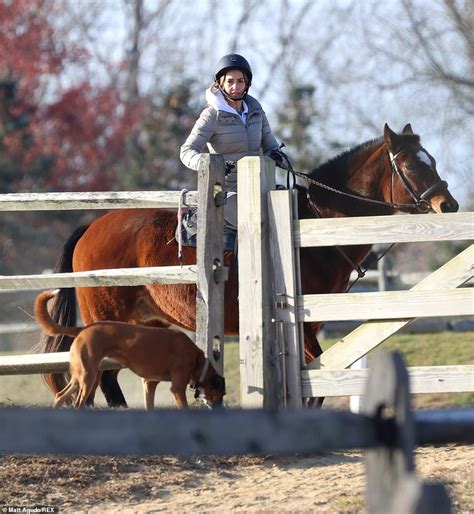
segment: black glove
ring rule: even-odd
[[[225,161],[225,174],[226,176],[230,174],[235,168],[236,164],[235,161]]]
[[[288,160],[285,153],[278,149],[276,149],[271,151],[268,155],[271,159],[275,161],[276,166],[284,170],[288,170],[289,169]]]

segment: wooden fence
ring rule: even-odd
[[[459,287],[471,278],[474,259],[474,246],[470,247],[408,291],[312,295],[302,296],[298,266],[300,248],[311,246],[355,245],[360,244],[460,240],[474,240],[474,212],[329,219],[298,220],[295,212],[293,193],[289,191],[272,191],[272,167],[262,159],[247,158],[239,161],[239,194],[245,197],[245,206],[239,208],[239,267],[240,297],[247,298],[241,313],[240,349],[241,355],[241,398],[243,406],[253,407],[286,405],[301,406],[302,397],[360,394],[362,384],[366,378],[366,370],[351,370],[347,368],[398,330],[418,317],[463,316],[474,314],[474,295],[472,289]],[[314,321],[357,320],[371,320],[343,338],[306,368],[302,359],[303,349],[301,323]],[[437,366],[409,369],[414,389],[417,393],[474,391],[474,366]],[[270,263],[273,267],[273,281],[268,278]],[[282,353],[286,357],[282,366]]]
[[[431,512],[451,512],[450,498],[441,484],[425,484],[416,477],[413,450],[416,443],[474,442],[474,409],[412,414],[410,407],[409,381],[400,354],[381,354],[366,382],[363,414],[298,409],[206,412],[83,411],[40,409],[0,408],[0,453],[111,454],[289,454],[356,448],[366,448],[368,512]],[[300,408],[302,396],[322,395],[321,372],[328,370],[348,379],[345,368],[379,343],[369,339],[364,346],[351,344],[336,357],[327,352],[307,370],[302,370],[300,322],[337,317],[353,318],[354,314],[345,314],[353,304],[341,295],[312,295],[305,297],[299,295],[298,248],[309,244],[361,244],[384,239],[377,231],[371,230],[370,219],[350,220],[350,242],[345,242],[346,222],[325,227],[323,222],[335,220],[316,220],[314,227],[294,219],[291,192],[273,192],[273,166],[260,158],[246,158],[239,162],[239,216],[239,250],[241,377],[243,405],[253,407],[281,405],[283,376],[287,406]],[[215,228],[222,220],[221,200],[216,202],[223,185],[223,161],[212,157],[200,171],[198,253],[197,268],[184,266],[182,270],[135,270],[99,272],[55,276],[0,277],[0,288],[38,289],[47,287],[121,285],[152,283],[164,283],[166,271],[170,271],[172,283],[184,283],[195,274],[199,292],[197,305],[213,311],[213,323],[201,321],[198,330],[200,343],[211,357],[216,338],[223,342],[223,323],[214,317],[218,308],[222,308],[223,283],[214,276],[212,266],[222,261],[222,238]],[[375,301],[377,306],[377,319],[404,317],[400,322],[375,321],[376,333],[381,341],[415,316],[438,315],[441,311],[440,294],[456,307],[447,306],[448,312],[472,314],[472,296],[454,289],[470,275],[466,267],[472,260],[472,247],[437,272],[446,286],[439,294],[428,279],[404,295],[379,293],[365,297],[351,295],[358,301],[356,315],[373,317]],[[401,241],[472,238],[472,214],[413,217],[413,221],[401,216],[397,221],[378,218],[372,221],[377,227],[392,228],[391,240]],[[34,209],[61,204],[62,199],[34,199]],[[325,394],[342,394],[334,375],[330,380],[333,385]],[[379,308],[382,299],[387,301],[396,315]],[[343,394],[360,393],[360,388],[345,387]],[[9,210],[22,210],[10,197]],[[218,242],[208,241],[211,233],[213,228]],[[285,366],[280,367],[281,353],[286,353]],[[58,367],[66,365],[58,354]],[[203,193],[201,180],[207,180]],[[50,362],[33,364],[51,366]]]
[[[471,289],[455,289],[472,277],[473,250],[472,246],[408,291],[327,295],[299,295],[298,248],[314,245],[354,244],[473,239],[474,213],[318,220],[298,220],[294,217],[292,192],[274,190],[274,164],[265,159],[252,157],[239,160],[239,203],[239,263],[240,301],[240,365],[242,406],[250,407],[301,406],[302,397],[360,394],[368,371],[347,368],[398,330],[419,316],[473,315],[473,301]],[[168,283],[197,283],[197,332],[198,342],[220,372],[223,367],[223,269],[218,270],[219,280],[213,267],[223,262],[222,239],[214,228],[222,225],[222,209],[216,203],[222,204],[223,164],[220,156],[209,156],[199,172],[200,209],[197,266],[92,271],[79,273],[0,277],[0,289],[31,289],[78,286],[129,285]],[[130,193],[83,193],[77,195],[66,193],[0,195],[0,210],[34,210],[71,208],[176,207],[180,192],[165,193]],[[302,364],[302,339],[300,324],[306,321],[372,319],[342,339],[307,367]],[[474,366],[437,366],[409,369],[415,392],[453,392],[474,390]],[[15,359],[0,357],[0,373],[11,373],[47,371],[47,357],[40,362],[30,355],[15,368]],[[67,369],[68,357],[66,353],[50,358],[55,371]],[[186,194],[187,204],[196,205],[196,192]],[[215,361],[213,350],[220,344],[220,358]]]
[[[101,270],[73,273],[28,275],[24,276],[0,276],[0,289],[31,290],[49,288],[115,286],[133,286],[151,284],[197,284],[196,304],[197,313],[196,342],[208,355],[215,368],[222,373],[223,369],[223,344],[220,348],[220,353],[213,352],[217,343],[224,341],[223,297],[224,283],[227,271],[223,264],[223,203],[222,192],[224,180],[224,162],[222,157],[217,155],[205,155],[198,173],[198,192],[187,192],[185,198],[186,205],[190,207],[198,206],[197,265]],[[0,195],[0,211],[19,211],[97,209],[147,208],[178,208],[182,192],[111,192],[105,193],[68,193],[8,194]],[[43,372],[47,366],[48,356],[39,357],[44,361],[36,364],[32,356],[0,357],[0,374]],[[65,370],[69,359],[67,352],[49,358],[54,371]]]

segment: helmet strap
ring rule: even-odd
[[[220,85],[217,85],[218,89],[223,95],[227,100],[233,101],[237,101],[244,100],[247,95],[248,91],[248,87],[244,92],[243,95],[239,98],[233,98],[229,95],[226,92]]]

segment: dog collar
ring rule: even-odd
[[[197,390],[201,387],[207,373],[209,366],[209,360],[210,359],[206,358],[202,372],[199,378],[196,382],[190,384],[190,388],[193,390]]]

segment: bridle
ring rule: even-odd
[[[391,174],[391,181],[390,202],[386,202],[339,190],[316,180],[304,173],[295,171],[288,157],[284,152],[280,151],[287,163],[287,182],[288,190],[290,187],[290,173],[293,177],[293,186],[296,182],[296,176],[301,177],[311,184],[334,193],[364,202],[386,206],[401,210],[406,209],[415,209],[421,213],[427,213],[432,209],[427,199],[432,193],[441,187],[448,189],[447,181],[441,180],[438,181],[425,190],[422,194],[418,194],[413,188],[410,182],[395,160],[401,155],[413,147],[409,147],[400,150],[394,154],[389,150],[388,151],[392,171]],[[402,183],[414,202],[410,204],[394,202],[394,188],[395,176],[399,177]],[[358,275],[356,279],[351,283],[346,292],[348,292],[359,279],[365,276],[367,270],[362,270],[361,266],[354,263],[344,250],[339,246],[334,246],[344,259],[357,271]],[[307,187],[306,194],[308,203],[312,211],[317,218],[323,217],[314,202]],[[388,253],[394,245],[394,243],[378,256],[375,262],[377,262]],[[426,151],[420,146],[418,150]]]
[[[391,180],[390,205],[394,207],[405,204],[398,204],[393,201],[394,183],[395,174],[400,178],[403,184],[415,203],[409,206],[416,208],[420,213],[428,213],[431,209],[429,202],[425,199],[428,197],[435,191],[441,187],[448,189],[448,183],[442,179],[432,185],[420,195],[414,190],[411,184],[396,162],[397,157],[407,151],[407,149],[403,149],[394,154],[390,150],[388,151],[392,169]],[[421,147],[419,150],[427,152]]]

